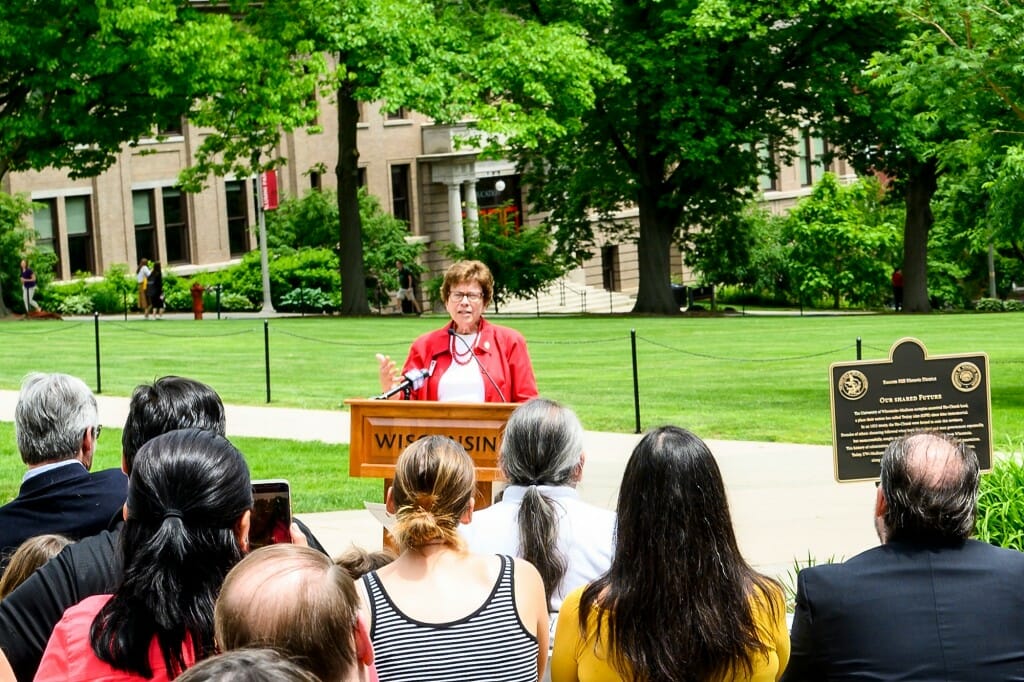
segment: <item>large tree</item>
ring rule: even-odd
[[[847,88],[841,75],[861,67],[873,42],[865,38],[886,18],[878,3],[822,0],[724,3],[717,0],[613,1],[610,15],[578,17],[593,42],[627,72],[625,80],[604,85],[597,107],[580,115],[574,134],[533,149],[520,149],[536,206],[549,211],[562,248],[579,257],[594,243],[595,225],[609,226],[617,212],[630,205],[639,208],[638,242],[640,283],[635,312],[678,313],[669,287],[671,250],[692,226],[710,230],[719,219],[737,214],[750,196],[761,166],[759,148],[769,144],[782,157],[791,151],[791,133],[817,108],[817,99]],[[561,4],[543,2],[537,11],[550,19],[562,17]]]
[[[981,237],[971,240],[975,249],[994,239],[1019,240],[1020,224],[1011,218],[1022,213],[1014,205],[1024,178],[1016,167],[1014,151],[1024,130],[1024,90],[1019,77],[1024,10],[1018,3],[978,4],[947,0],[904,0],[899,9],[899,40],[880,50],[855,82],[855,95],[839,104],[821,123],[860,172],[883,171],[907,204],[904,232],[904,309],[910,312],[930,311],[929,240],[934,222],[933,205],[942,181],[955,187],[945,194],[956,197],[961,205],[945,213],[979,222],[952,226],[952,231],[972,230]],[[988,167],[987,179],[977,178],[978,162]],[[974,197],[961,190],[964,184],[974,184]]]
[[[407,107],[429,115],[440,123],[474,120],[483,132],[497,132],[532,144],[540,137],[556,137],[564,133],[563,121],[594,105],[595,83],[615,73],[604,57],[591,49],[580,27],[562,22],[542,22],[533,17],[517,15],[503,2],[468,3],[450,0],[268,0],[246,14],[265,36],[274,34],[294,52],[323,51],[331,64],[324,81],[335,99],[338,113],[338,158],[337,167],[342,315],[369,314],[358,204],[358,162],[357,129],[360,102],[383,101],[388,110]],[[580,4],[600,13],[601,1]]]

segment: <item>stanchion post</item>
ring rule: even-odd
[[[99,323],[99,315],[98,311],[94,311],[94,327],[95,349],[96,373],[96,393],[98,394],[102,392],[101,381],[101,363],[100,346]]]
[[[271,402],[271,390],[270,367],[269,338],[269,320],[265,319],[264,322],[264,343],[265,365],[266,400],[267,404]]]
[[[641,421],[640,414],[639,391],[638,374],[637,357],[636,331],[634,327],[630,332],[631,339],[632,361],[635,416],[635,434],[641,433]]]
[[[856,358],[858,361],[862,360],[862,338],[857,336],[856,341]]]

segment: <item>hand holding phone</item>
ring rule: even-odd
[[[290,502],[290,487],[288,481],[281,479],[272,479],[268,480],[253,480],[252,485],[254,505],[251,516],[249,538],[250,548],[254,549],[271,544],[291,542],[290,528],[292,520]]]

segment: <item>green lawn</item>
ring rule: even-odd
[[[588,429],[633,432],[634,422],[630,329],[636,330],[642,428],[670,422],[690,428],[702,437],[830,444],[828,365],[856,359],[856,337],[862,337],[864,359],[885,359],[892,342],[907,335],[919,338],[933,355],[985,351],[990,357],[995,447],[1024,438],[1024,314],[900,316],[891,314],[863,316],[685,318],[622,317],[497,318],[526,334],[542,394],[573,405]],[[265,403],[263,323],[258,320],[155,321],[102,321],[100,327],[102,393],[127,396],[135,385],[169,373],[190,376],[211,384],[228,403],[261,404]],[[403,357],[412,338],[443,323],[445,318],[436,315],[419,318],[316,318],[271,320],[269,327],[273,405],[337,409],[346,397],[368,397],[378,391],[374,353],[384,352]],[[296,512],[358,508],[364,499],[381,500],[381,481],[348,479],[348,446],[234,437],[257,478],[286,477],[292,482]],[[90,322],[0,322],[0,388],[17,389],[24,374],[32,370],[69,372],[96,386],[94,325]],[[0,423],[0,500],[14,497],[23,471],[10,424]],[[100,441],[96,467],[119,466],[119,430],[107,429]]]
[[[672,422],[692,429],[702,437],[825,444],[831,442],[827,370],[830,362],[854,360],[857,336],[863,339],[864,359],[885,359],[893,342],[907,335],[919,338],[933,354],[988,352],[990,359],[995,442],[1024,437],[1024,314],[967,314],[700,318],[611,317],[495,318],[522,331],[527,338],[541,393],[574,406],[588,429],[633,432],[634,420],[630,330],[636,329],[641,427]],[[259,404],[265,403],[264,330],[261,320],[192,321],[102,321],[100,327],[102,392],[127,396],[136,384],[167,374],[181,374],[209,382],[228,403]],[[403,358],[413,337],[444,323],[441,315],[419,317],[274,319],[269,324],[272,404],[316,408],[338,408],[346,397],[368,397],[378,391],[374,353],[385,352]],[[29,370],[69,372],[96,386],[94,329],[91,322],[0,322],[0,387],[15,389]]]

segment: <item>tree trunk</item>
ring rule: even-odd
[[[904,233],[904,250],[903,275],[904,279],[903,308],[905,312],[930,312],[931,308],[928,294],[927,277],[927,250],[929,233],[934,220],[930,205],[931,200],[937,188],[937,168],[934,160],[913,166],[908,175],[905,195],[906,213]]]
[[[660,155],[644,153],[642,139],[638,144],[638,179],[637,204],[639,216],[638,260],[639,274],[639,289],[633,312],[672,315],[680,312],[671,289],[670,251],[678,219],[672,215],[677,212],[667,210],[661,206],[664,166]]]
[[[340,313],[346,316],[370,315],[367,296],[363,256],[362,229],[358,197],[358,158],[357,135],[359,111],[357,102],[350,86],[344,85],[338,90],[338,160],[336,171],[338,188],[340,268],[342,295]]]

